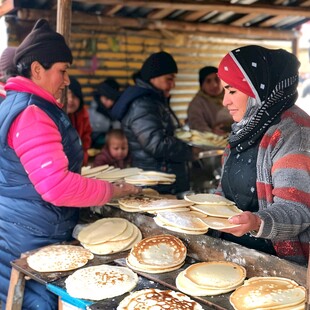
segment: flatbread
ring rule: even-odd
[[[141,174],[139,175],[150,176],[156,176],[166,178],[176,179],[176,175],[174,174],[167,173],[155,171],[144,171],[139,173]]]
[[[140,209],[140,207],[149,205],[151,202],[159,200],[164,198],[153,196],[155,197],[137,196],[131,196],[133,197],[128,197],[122,198],[118,200],[119,205],[125,208],[129,209],[133,208],[134,209]]]
[[[166,309],[183,310],[203,310],[202,306],[192,299],[186,295],[182,293],[171,290],[162,290],[151,288],[134,292],[123,299],[118,306],[116,310],[129,310],[127,309],[144,310]]]
[[[277,309],[281,310],[286,308],[296,306],[298,307],[306,301],[306,290],[304,287],[300,286],[294,281],[286,278],[276,277],[255,277],[245,281],[244,286],[240,286],[230,297],[230,302],[235,309],[246,310],[267,309],[265,310]]]
[[[89,168],[83,169],[81,174],[84,176],[88,176],[86,177],[92,176],[101,172],[108,169],[109,167],[109,165],[105,164],[107,165],[103,165],[92,168]]]
[[[193,210],[195,210],[210,216],[228,218],[232,216],[237,215],[243,212],[243,211],[238,208],[234,205],[207,205],[199,205],[195,204],[197,205],[192,205],[190,208]]]
[[[157,213],[157,218],[158,218],[163,222],[171,226],[175,226],[175,227],[183,229],[196,231],[207,230],[209,227],[204,221],[201,216],[199,218],[195,212],[193,213],[189,211],[184,211],[186,212],[161,212]]]
[[[210,216],[209,216],[205,218],[202,218],[202,220],[208,227],[213,229],[218,230],[226,229],[241,226],[238,224],[233,224],[229,222],[227,218],[222,218]]]
[[[27,262],[30,268],[39,272],[53,272],[66,271],[76,269],[81,267],[87,264],[89,260],[93,259],[94,255],[89,251],[80,246],[66,245],[52,245],[43,248],[34,253],[27,257]]]
[[[191,202],[180,199],[161,199],[159,200],[154,200],[149,203],[144,205],[140,205],[139,208],[143,211],[157,211],[167,209],[177,208],[184,207],[189,207],[193,204]]]
[[[105,218],[98,220],[91,224],[83,228],[78,234],[77,238],[81,243],[90,244],[97,244],[105,242],[110,240],[123,233],[127,227],[129,221],[125,219],[121,218]]]
[[[130,269],[126,267],[122,267],[102,264],[104,265],[88,267],[77,270],[65,280],[65,283],[68,294],[73,297],[90,300],[100,300],[121,295],[133,289],[138,284],[138,276]]]
[[[197,285],[204,288],[209,289],[230,289],[242,284],[246,277],[246,272],[245,268],[235,263],[226,261],[216,261],[212,262],[207,262],[197,263],[190,266],[185,270],[185,276]]]
[[[184,198],[186,200],[194,203],[195,204],[206,204],[225,205],[234,205],[234,202],[229,200],[222,196],[214,194],[210,194],[206,193],[207,194],[197,194],[185,195]]]
[[[139,235],[139,229],[133,224],[129,223],[128,228],[123,234],[108,241],[103,243],[97,244],[88,244],[82,243],[83,247],[84,247],[93,253],[99,255],[105,255],[115,253],[117,253],[128,249],[129,245],[133,246],[133,241],[136,240]]]
[[[138,174],[140,175],[135,175],[127,177],[125,177],[125,181],[128,183],[138,185],[147,185],[166,184],[171,184],[175,182],[175,180],[174,178],[166,177],[158,175],[148,175]]]
[[[132,248],[127,258],[130,265],[144,270],[161,270],[171,268],[178,266],[183,263],[186,257],[187,250],[185,246],[182,241],[178,238],[172,235],[166,234],[161,235],[157,235],[148,237],[143,239]]]
[[[156,217],[154,217],[154,220],[157,225],[168,230],[177,232],[182,233],[193,235],[199,235],[204,234],[208,232],[208,228],[203,230],[189,230],[182,228],[176,227],[163,222],[160,218]]]
[[[168,268],[158,268],[158,267],[150,269],[151,268],[148,268],[138,267],[131,264],[129,259],[127,258],[126,257],[126,262],[127,266],[135,271],[138,271],[152,274],[156,274],[170,272],[178,269],[182,267],[184,263],[183,261],[181,264]]]
[[[213,296],[223,294],[231,291],[235,289],[234,288],[222,289],[214,289],[206,288],[199,286],[186,277],[185,274],[185,270],[181,272],[177,275],[176,282],[177,289],[184,293],[193,296]]]

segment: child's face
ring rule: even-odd
[[[121,160],[125,158],[128,154],[128,144],[127,139],[121,139],[112,137],[109,142],[109,151],[112,157],[118,160]]]
[[[80,99],[76,96],[75,95],[69,88],[68,91],[68,96],[67,109],[67,113],[73,113],[77,111],[80,105]]]

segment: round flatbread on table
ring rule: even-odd
[[[80,246],[66,245],[51,245],[41,249],[27,257],[27,262],[30,268],[39,272],[56,272],[73,270],[81,267],[87,264],[89,260],[93,259],[94,255],[88,250]]]
[[[162,309],[181,310],[203,310],[202,306],[188,296],[182,293],[171,290],[162,290],[151,288],[134,292],[126,297],[122,300],[116,310],[126,310],[130,309],[139,310],[158,310]]]

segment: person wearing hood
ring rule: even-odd
[[[15,65],[14,60],[16,49],[16,47],[8,47],[3,50],[3,51],[0,57],[0,103],[3,101],[6,95],[6,92],[4,88],[5,84],[9,78],[15,76],[16,74],[16,69]]]
[[[127,137],[132,161],[130,166],[142,168],[144,170],[151,170],[175,174],[176,176],[176,182],[171,185],[164,185],[153,187],[161,193],[177,194],[189,190],[189,184],[188,163],[192,158],[192,148],[174,136],[174,132],[176,128],[174,118],[171,114],[169,104],[170,91],[175,87],[175,80],[178,70],[176,62],[170,54],[164,51],[161,51],[150,55],[144,62],[136,79],[136,85],[127,88],[113,106],[111,112],[112,116],[121,121],[122,127]]]
[[[111,78],[107,78],[97,86],[93,94],[93,100],[90,105],[89,109],[89,113],[90,121],[92,129],[92,136],[91,134],[93,148],[101,148],[105,143],[105,136],[107,132],[111,129],[120,129],[121,125],[119,121],[112,118],[110,112],[111,109],[116,100],[118,99],[121,93],[119,92],[120,87],[118,83],[115,79]]]
[[[70,83],[68,91],[67,113],[72,124],[72,125],[77,131],[80,137],[84,154],[83,159],[83,166],[87,166],[88,160],[88,150],[91,145],[91,133],[92,131],[90,123],[89,116],[88,112],[84,105],[84,101],[81,86],[77,79],[71,76],[70,79]]]
[[[229,144],[225,152],[219,193],[234,202],[243,212],[228,220],[237,227],[223,230],[220,236],[221,238],[301,264],[306,265],[309,257],[310,222],[310,118],[308,114],[295,105],[298,95],[297,89],[299,76],[298,71],[300,64],[296,56],[282,49],[269,49],[255,45],[249,45],[235,49],[227,54],[220,62],[218,73],[225,91],[223,105],[227,107],[234,120],[229,138]]]
[[[226,135],[231,131],[231,127],[233,120],[226,107],[224,107],[222,103],[224,94],[224,90],[221,84],[221,82],[217,74],[218,70],[216,67],[211,66],[207,66],[199,69],[199,79],[200,89],[190,103],[187,111],[188,117],[188,125],[190,129],[197,130],[201,132],[212,132],[219,135]]]
[[[17,68],[17,76],[9,79],[5,86],[6,98],[0,105],[0,172],[1,176],[0,187],[0,298],[2,309],[6,309],[6,304],[12,266],[10,262],[20,258],[22,253],[53,244],[73,241],[72,232],[78,222],[80,208],[87,208],[91,206],[102,206],[113,198],[140,193],[140,189],[128,183],[114,184],[81,176],[81,170],[83,159],[83,151],[78,133],[72,125],[59,100],[65,87],[70,84],[68,70],[73,60],[71,52],[62,35],[53,30],[45,19],[40,19],[35,24],[32,30],[17,48],[14,60]],[[22,309],[33,309],[56,310],[58,303],[58,297],[37,281],[30,279],[25,284]]]

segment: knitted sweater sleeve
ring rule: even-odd
[[[76,173],[73,173],[68,170],[68,160],[63,150],[62,138],[58,129],[54,122],[50,119],[46,113],[36,106],[31,105],[22,112],[15,120],[11,126],[8,137],[8,143],[15,151],[26,171],[37,192],[41,195],[42,199],[57,206],[71,206],[76,207],[99,206],[104,204],[112,198],[112,185],[108,182],[86,178]]]
[[[310,207],[309,174],[310,168],[309,145],[310,127],[299,128],[291,122],[286,122],[277,129],[272,135],[266,134],[261,142],[259,152],[257,163],[257,188],[260,207],[258,214],[264,221],[264,228],[260,237],[276,240],[284,240],[299,236],[300,239],[302,234],[309,238],[310,234]]]

